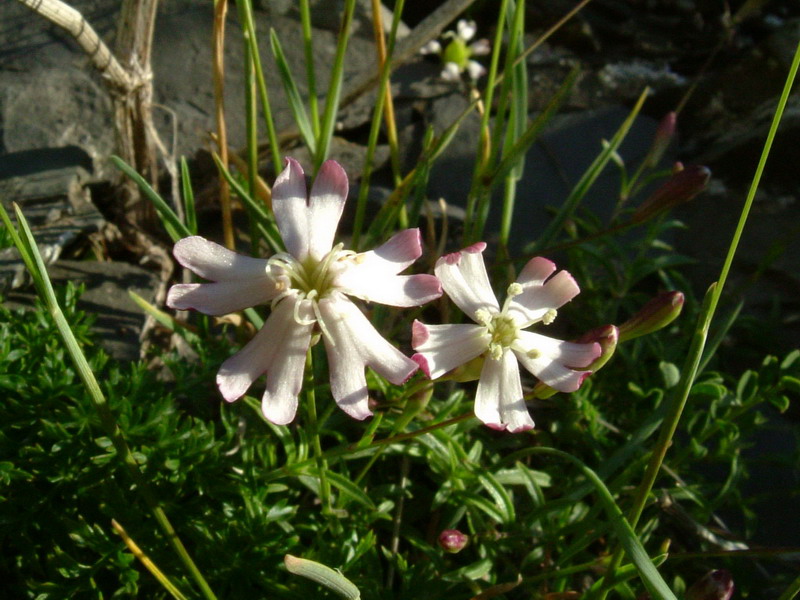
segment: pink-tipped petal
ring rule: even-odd
[[[499,312],[499,307],[495,296],[490,284],[484,263],[482,253],[486,246],[482,243],[477,243],[458,252],[441,257],[436,263],[435,272],[439,278],[446,293],[460,309],[474,320],[477,320],[476,314],[479,309],[488,309],[495,313]]]
[[[525,265],[518,275],[517,282],[523,286],[532,285],[542,285],[548,277],[550,277],[557,269],[556,264],[547,259],[540,257],[534,257]]]
[[[262,399],[262,412],[265,418],[277,425],[284,425],[290,423],[294,418],[298,403],[298,396],[302,387],[306,357],[310,342],[311,332],[311,326],[299,325],[292,330],[292,334],[284,337],[280,352],[275,356],[267,373],[267,384]],[[310,309],[304,318],[313,316]]]
[[[528,430],[534,427],[534,423],[529,414],[524,400],[518,366],[514,353],[506,351],[498,361],[489,357],[485,360],[477,390],[474,409],[476,416],[483,422],[495,429],[506,429],[510,432],[514,433]]]
[[[166,302],[168,307],[179,310],[196,310],[205,314],[214,315],[223,315],[268,302],[278,295],[273,281],[263,275],[259,278],[248,281],[227,281],[204,284],[175,284],[169,290]]]
[[[383,338],[355,305],[341,293],[334,293],[319,302],[318,306],[325,333],[325,343],[331,378],[331,392],[338,405],[351,416],[360,420],[372,415],[368,405],[368,392],[364,371],[367,365],[392,383],[399,385],[406,381],[418,367],[417,363],[408,358]]]
[[[177,241],[173,249],[173,255],[180,264],[189,269],[201,277],[213,281],[240,281],[265,276],[267,260],[244,256],[199,236],[191,236]]]
[[[312,233],[309,228],[309,211],[307,197],[307,189],[304,172],[299,162],[292,158],[286,158],[286,166],[276,179],[272,192],[272,204],[277,226],[288,252],[301,262],[308,256],[310,240]]]
[[[316,259],[321,259],[331,250],[338,225],[348,193],[348,180],[345,171],[336,161],[328,160],[323,163],[318,172],[310,192],[308,229],[310,233],[309,248],[309,254]]]
[[[421,235],[418,228],[413,228],[400,231],[379,247],[365,254],[373,256],[366,257],[368,261],[379,260],[385,269],[395,274],[399,273],[412,264],[422,253]]]
[[[418,364],[419,368],[425,375],[429,379],[431,379],[430,366],[429,368],[428,362],[424,355],[417,353],[413,355],[412,354],[411,359]]]
[[[431,275],[423,274],[407,276],[387,275],[380,273],[371,274],[367,271],[353,270],[355,272],[347,271],[337,278],[336,285],[342,292],[370,302],[399,307],[410,307],[419,306],[440,297],[442,293],[442,288],[438,279]]]
[[[425,325],[416,320],[412,327],[412,347],[427,360],[429,377],[435,379],[463,364],[475,358],[487,350],[490,338],[484,326],[470,324]]]
[[[355,256],[336,278],[334,284],[343,292],[371,302],[402,307],[419,306],[441,296],[442,291],[440,282],[435,276],[425,274],[406,276],[396,275],[415,261],[421,254],[419,229],[408,229],[397,234],[379,248]]]
[[[557,309],[573,299],[580,291],[578,285],[570,274],[566,271],[560,271],[542,285],[534,283],[523,285],[523,293],[513,298],[509,305],[509,313],[520,328],[525,328],[538,321],[551,309]]]
[[[278,354],[286,352],[286,348],[295,348],[298,344],[297,340],[310,339],[311,325],[301,325],[294,318],[295,305],[299,300],[295,297],[289,297],[279,302],[272,312],[262,328],[244,348],[223,363],[217,375],[216,381],[222,395],[228,403],[239,399],[260,375],[272,368]],[[304,301],[299,312],[309,318],[313,316],[308,300]],[[307,340],[304,348],[308,347]]]
[[[588,371],[578,371],[574,368],[589,366],[601,353],[600,345],[596,343],[580,344],[565,342],[530,332],[521,331],[513,348],[517,358],[523,367],[547,385],[559,391],[567,393],[577,390],[587,375]]]
[[[427,342],[430,337],[429,328],[423,323],[415,319],[412,324],[412,347],[415,349]]]
[[[579,343],[563,341],[529,331],[519,331],[517,339],[513,347],[515,351],[524,352],[528,354],[538,354],[547,359],[555,361],[574,368],[579,368],[587,366],[600,356],[602,350],[599,344],[595,342],[587,343]]]

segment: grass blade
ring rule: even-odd
[[[287,62],[275,29],[270,29],[270,41],[274,58],[286,95],[289,106],[304,142],[312,155],[317,155],[317,143],[314,134],[313,127],[306,112],[302,99]]]
[[[167,203],[147,182],[145,179],[119,157],[115,156],[110,157],[113,164],[133,180],[144,194],[153,204],[167,232],[174,241],[191,236],[191,232]]]

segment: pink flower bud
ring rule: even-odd
[[[690,587],[686,593],[686,600],[730,600],[733,594],[735,588],[731,573],[724,569],[710,571]]]
[[[578,370],[595,372],[604,366],[613,355],[619,340],[619,331],[617,327],[613,325],[606,325],[591,330],[585,333],[571,342],[584,344],[599,343],[601,350],[601,354],[591,363],[585,367],[580,368],[576,367],[569,367]],[[555,394],[556,390],[540,381],[533,388],[532,396],[536,398],[543,399],[548,398]]]
[[[619,341],[621,342],[654,332],[668,325],[681,313],[684,302],[683,292],[673,291],[661,294],[648,302],[631,318],[619,326]]]
[[[687,202],[704,190],[711,176],[711,172],[707,167],[696,165],[691,165],[676,172],[647,198],[636,210],[630,220],[634,223],[642,223],[662,212],[673,208]]]
[[[646,159],[647,166],[651,167],[655,167],[662,158],[672,139],[676,129],[677,119],[677,115],[673,110],[663,117],[656,131],[651,148]]]
[[[576,343],[591,343],[595,342],[599,344],[601,348],[601,354],[590,364],[581,370],[587,370],[595,372],[605,365],[614,354],[619,338],[619,329],[613,325],[606,325],[586,332],[578,338],[572,341]]]
[[[468,543],[469,537],[458,530],[453,529],[449,529],[441,532],[438,539],[438,542],[441,548],[450,553],[457,553],[464,549]]]

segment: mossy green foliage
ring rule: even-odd
[[[280,565],[287,551],[339,567],[360,589],[364,598],[386,598],[390,570],[392,598],[470,598],[472,580],[483,579],[499,584],[525,580],[509,597],[525,597],[543,589],[575,589],[580,583],[565,567],[591,564],[609,550],[601,532],[612,533],[590,485],[569,466],[527,451],[533,445],[559,447],[592,466],[620,499],[643,469],[643,443],[635,441],[657,414],[670,385],[668,366],[635,381],[618,375],[659,354],[668,365],[664,341],[645,338],[624,346],[603,373],[571,396],[557,396],[533,408],[538,427],[532,435],[497,434],[468,419],[385,447],[371,469],[358,476],[376,449],[363,437],[361,451],[352,445],[364,428],[323,404],[321,421],[324,450],[346,449],[329,460],[336,519],[322,515],[309,440],[301,420],[290,428],[266,425],[259,417],[255,399],[224,406],[212,384],[215,370],[228,351],[219,340],[219,331],[202,331],[196,361],[163,355],[159,369],[113,363],[90,339],[91,318],[75,309],[76,290],[68,287],[59,299],[153,490],[218,596],[227,598],[319,596],[315,583],[289,576]],[[0,307],[0,384],[5,398],[0,448],[0,539],[5,589],[14,597],[165,597],[166,593],[132,556],[110,526],[115,518],[155,563],[186,592],[192,588],[119,462],[44,310],[11,310]],[[693,409],[667,463],[681,479],[661,478],[658,495],[675,499],[698,526],[705,527],[719,510],[754,522],[743,488],[749,467],[742,453],[770,411],[785,409],[789,394],[797,393],[800,359],[796,351],[781,361],[773,358],[736,378],[712,372],[702,374],[691,395]],[[642,540],[653,557],[664,540],[672,537],[672,551],[711,550],[715,544],[674,531],[675,523],[659,502],[645,510]],[[466,413],[472,403],[468,388],[430,402],[408,429],[413,431]],[[399,390],[376,379],[369,381],[379,401],[375,439],[389,437],[402,416]],[[440,531],[453,526],[470,533],[471,543],[458,555],[445,554],[435,541]],[[670,560],[660,568],[671,583],[701,575],[701,568]],[[398,515],[397,552],[391,552]]]

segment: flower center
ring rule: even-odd
[[[471,55],[471,51],[465,42],[461,38],[455,37],[448,43],[443,52],[442,56],[443,62],[451,62],[456,64],[462,72],[466,66]]]
[[[518,335],[518,328],[512,317],[504,312],[496,314],[492,314],[486,309],[479,309],[476,316],[479,323],[485,326],[486,330],[490,337],[488,348],[489,355],[495,360],[499,360],[506,349],[511,347]]]
[[[318,310],[317,303],[335,289],[333,282],[336,275],[340,273],[347,265],[350,259],[356,254],[352,251],[344,250],[341,242],[319,261],[309,257],[303,262],[299,261],[293,256],[287,253],[279,253],[270,258],[266,267],[278,284],[275,284],[283,291],[272,300],[272,309],[280,301],[288,296],[296,296],[298,300],[295,305],[295,320],[301,324],[309,324],[316,321],[321,323]],[[308,321],[300,317],[298,312],[302,299],[311,301],[315,319]]]

